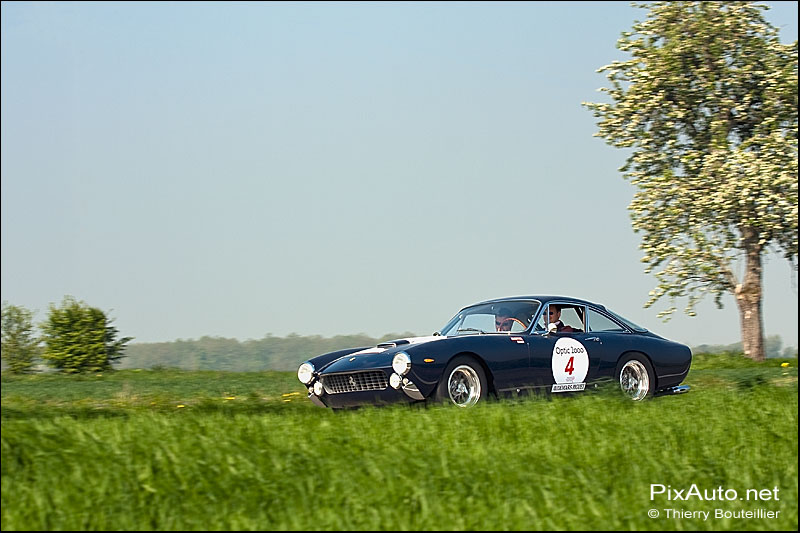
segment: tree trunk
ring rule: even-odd
[[[737,285],[734,292],[739,310],[743,349],[746,356],[758,361],[765,360],[762,307],[762,269],[761,256],[762,248],[759,242],[759,236],[757,231],[751,228],[745,228],[742,232],[746,260],[744,277],[742,283]]]

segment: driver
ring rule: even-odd
[[[515,320],[511,317],[512,313],[508,308],[504,307],[498,310],[495,316],[495,321],[496,331],[501,332],[506,332],[510,331]]]

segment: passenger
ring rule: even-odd
[[[572,327],[566,325],[562,322],[560,318],[561,314],[561,306],[556,304],[551,304],[549,307],[549,324],[555,324],[557,328],[556,331],[559,332],[570,332],[574,331]]]

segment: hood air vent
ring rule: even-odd
[[[398,346],[398,345],[409,344],[409,341],[406,339],[398,339],[396,340],[384,342],[377,344],[378,349],[379,348],[392,348]]]

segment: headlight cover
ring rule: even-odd
[[[411,362],[410,358],[406,352],[401,351],[394,355],[392,363],[392,368],[398,375],[402,376],[406,374],[410,371],[411,367]]]
[[[313,378],[313,374],[315,369],[313,364],[306,362],[301,364],[297,372],[297,376],[300,381],[304,384],[309,384]]]

